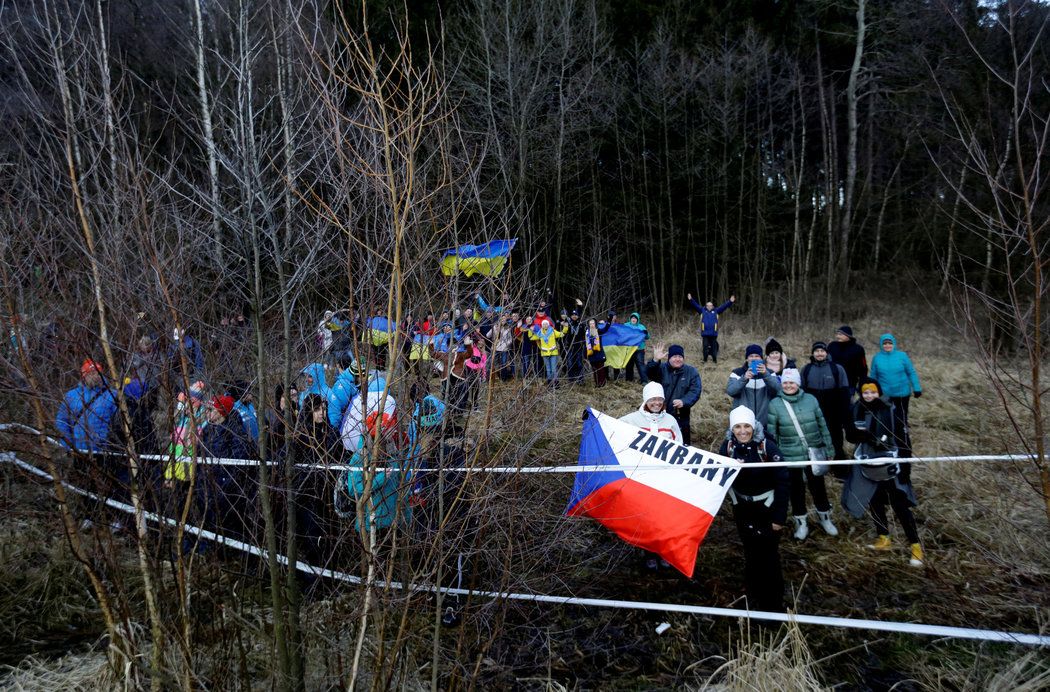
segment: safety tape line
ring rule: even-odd
[[[507,466],[486,467],[482,466],[448,467],[424,469],[428,472],[448,472],[502,474],[570,474],[588,472],[659,470],[731,467],[736,468],[745,466],[737,461],[719,461],[718,455],[691,447],[706,457],[704,463],[685,463],[677,465],[659,464],[647,464],[627,466],[617,464],[587,465]],[[1031,461],[1037,459],[1035,454],[1002,454],[994,455],[930,456],[926,457],[886,458],[871,460],[843,460],[762,462],[762,468],[798,468],[821,465],[833,466],[879,465],[887,463],[899,463],[918,464],[934,462],[996,462]],[[262,463],[257,460],[226,458],[196,457],[196,464],[201,465],[257,467]],[[318,464],[296,464],[296,468],[331,471],[365,471],[366,467],[341,464],[328,465]],[[138,458],[154,461],[191,463],[193,457],[143,454]],[[35,435],[41,434],[36,430],[24,424],[0,424],[0,431],[19,429]],[[126,456],[120,453],[93,452],[89,450],[79,450],[84,454],[91,454],[95,456]],[[404,469],[397,467],[372,467],[373,471],[397,472]],[[61,442],[49,437],[48,441],[57,446],[66,448]],[[281,465],[281,461],[268,461],[268,465]]]
[[[909,634],[947,638],[989,641],[1034,646],[1050,646],[1050,635],[1035,634],[927,624],[823,616],[665,603],[464,589],[426,584],[406,584],[398,581],[376,580],[372,584],[378,588],[458,595],[483,598],[564,605],[750,619]],[[201,538],[265,559],[269,555],[266,549],[201,528],[186,524],[184,530]],[[294,567],[301,572],[357,585],[363,584],[365,580],[354,575],[297,561]],[[63,481],[62,485],[76,493],[130,514],[136,513],[134,507],[110,498],[102,497]],[[20,460],[12,453],[0,453],[0,461],[7,461],[39,477],[53,482],[53,477],[45,471]],[[144,518],[156,523],[177,526],[177,520],[143,510]],[[283,565],[289,565],[288,557],[277,553],[277,561]]]

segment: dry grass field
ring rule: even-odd
[[[869,632],[802,627],[769,628],[707,618],[510,604],[498,617],[501,629],[493,635],[494,604],[477,602],[470,605],[458,638],[490,640],[477,685],[493,689],[699,689],[736,690],[827,689],[1048,689],[1050,670],[1045,650]],[[818,530],[801,545],[787,536],[781,544],[785,571],[796,612],[1031,632],[1050,631],[1050,548],[1047,522],[1031,464],[938,462],[917,466],[912,475],[919,501],[916,512],[928,559],[923,569],[909,567],[902,537],[895,552],[876,554],[866,547],[874,536],[869,521],[853,520],[835,505],[841,536],[831,539]],[[572,476],[484,477],[468,480],[467,491],[487,500],[495,520],[477,569],[512,590],[724,606],[737,605],[742,591],[741,550],[727,507],[701,548],[695,578],[642,571],[637,553],[588,520],[562,517]],[[13,689],[109,689],[114,679],[93,641],[99,634],[93,603],[47,508],[47,489],[26,483],[8,469],[0,469],[5,483],[0,520],[0,617],[6,665],[0,686]],[[987,454],[1020,451],[998,403],[975,365],[970,345],[919,301],[887,296],[863,306],[849,323],[871,355],[881,332],[892,331],[912,358],[923,381],[924,396],[911,405],[916,455]],[[488,407],[472,415],[467,431],[476,463],[535,465],[576,461],[580,412],[586,405],[619,416],[639,406],[640,386],[620,381],[598,391],[588,382],[552,392],[544,385],[497,384],[482,396]],[[773,332],[752,315],[730,313],[725,317],[720,363],[699,366],[705,392],[693,413],[693,445],[715,450],[724,434],[730,401],[723,391],[731,368],[740,365],[745,344],[775,336],[802,366],[815,339],[829,339],[837,324],[781,326]],[[319,633],[347,617],[356,596],[334,590],[306,606]],[[677,322],[649,325],[657,344],[683,343],[689,363],[700,361],[695,325],[683,317]],[[410,690],[430,679],[423,674],[401,681]],[[658,637],[652,629],[665,619],[671,629]],[[837,498],[840,483],[828,477],[829,494]],[[322,676],[314,681],[318,690],[331,684]],[[245,622],[259,621],[249,606]]]

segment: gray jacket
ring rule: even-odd
[[[749,366],[745,365],[732,371],[726,387],[726,394],[732,398],[732,408],[739,406],[745,406],[754,413],[757,421],[763,422],[767,420],[769,402],[780,394],[782,390],[780,382],[777,376],[769,372],[763,377],[748,380],[745,375]]]

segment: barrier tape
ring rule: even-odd
[[[373,580],[374,587],[425,593],[439,593],[493,599],[575,606],[751,619],[757,620],[909,634],[946,638],[999,642],[1030,646],[1050,646],[1050,635],[1046,635],[927,624],[823,616],[665,603],[465,589],[427,584],[405,584],[399,581]],[[186,524],[184,530],[199,537],[264,559],[268,557],[268,551],[260,547],[228,537],[206,529]],[[362,577],[297,561],[293,567],[301,572],[357,585],[365,583]],[[62,480],[62,485],[76,493],[130,514],[136,513],[132,506],[107,497],[102,497]],[[17,458],[13,453],[1,453],[0,460],[9,462],[36,476],[53,482],[54,478],[46,472]],[[143,510],[144,517],[154,523],[179,526],[175,519]],[[288,557],[277,553],[276,558],[281,565],[290,565]]]
[[[657,470],[728,467],[737,468],[743,465],[738,461],[724,462],[717,459],[719,455],[692,447],[706,456],[706,462],[698,464],[685,463],[673,466],[665,464],[626,466],[617,464],[595,465],[498,466],[492,467],[477,466],[428,468],[427,472],[450,472],[504,474],[560,474],[634,470]],[[762,462],[762,468],[776,468],[781,467],[796,468],[819,465],[834,466],[848,466],[893,463],[918,464],[936,462],[991,462],[1032,461],[1037,457],[1033,454],[1000,454],[994,455],[930,456],[924,457],[808,461]],[[262,462],[255,460],[230,458],[196,457],[196,463],[200,465],[235,466],[259,466]],[[326,465],[320,464],[296,464],[296,468],[333,471],[365,471],[366,467],[341,464]],[[140,454],[139,458],[144,460],[187,463],[192,463],[193,457],[166,455]],[[0,431],[20,429],[36,436],[41,433],[27,425],[6,423],[0,425]],[[89,450],[77,450],[84,454],[99,456],[127,456],[117,452],[93,452]],[[372,467],[373,471],[397,472],[404,469],[396,467]],[[62,442],[47,436],[48,441],[57,446],[68,449]],[[266,461],[270,465],[282,465],[282,461]]]

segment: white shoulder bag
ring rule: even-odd
[[[827,460],[827,455],[822,447],[811,447],[808,442],[803,432],[792,406],[790,402],[782,399],[790,418],[801,441],[807,448],[810,461],[818,462]],[[824,464],[813,464],[811,470],[812,475],[817,476],[822,476],[826,475],[829,469],[828,465]]]

